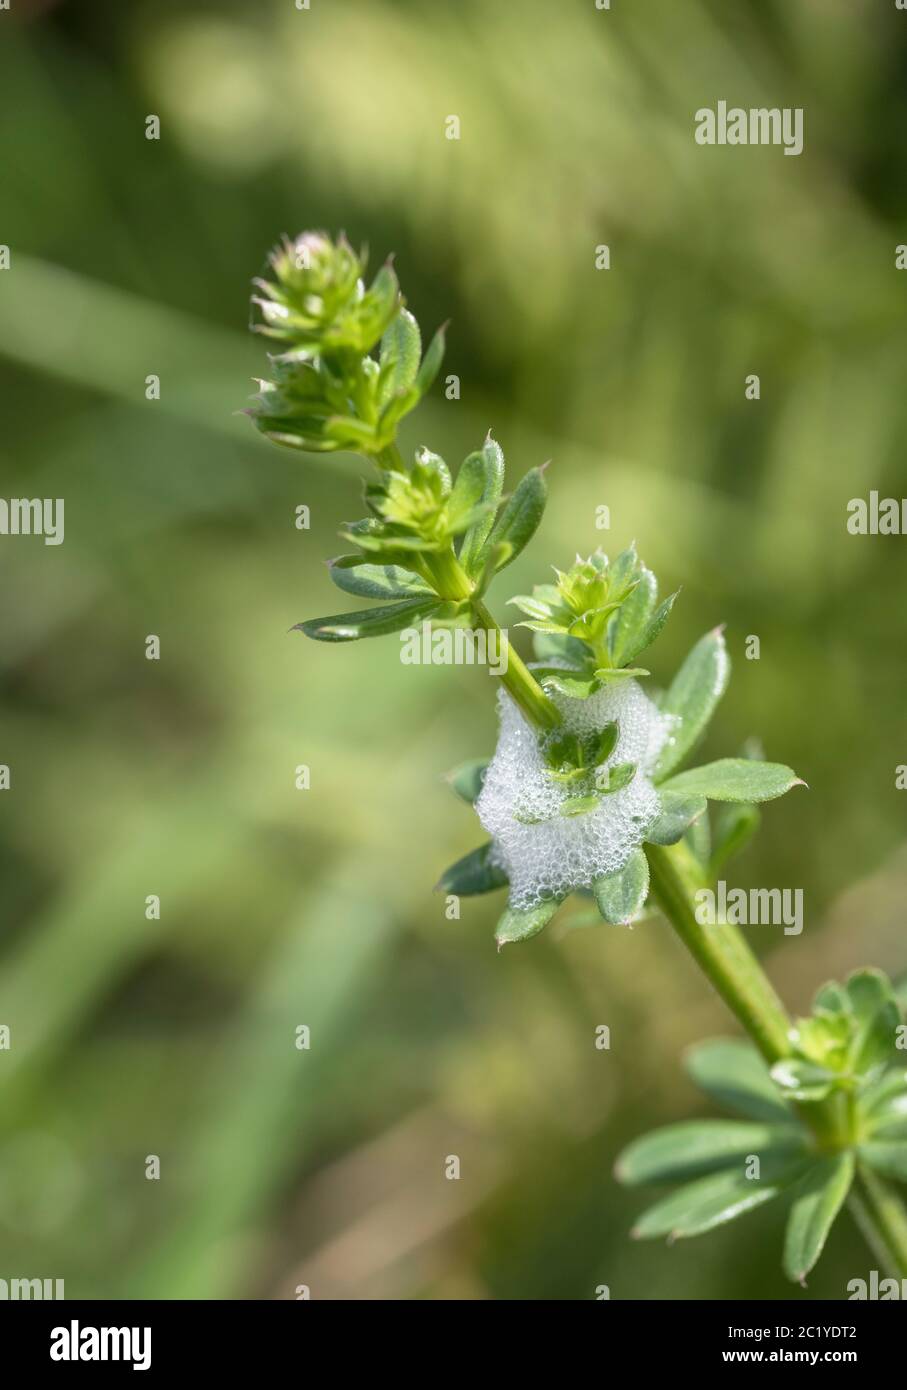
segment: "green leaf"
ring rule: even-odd
[[[650,843],[661,845],[669,845],[677,843],[684,835],[692,823],[707,810],[705,797],[678,792],[659,790],[660,811],[656,819],[645,831],[645,840]]]
[[[617,925],[627,925],[641,911],[649,891],[649,873],[648,862],[643,851],[638,849],[633,852],[625,865],[615,873],[598,878],[592,886],[600,912],[605,921]]]
[[[440,369],[445,351],[446,325],[442,325],[435,333],[425,353],[417,374],[415,384],[421,397],[425,395],[431,387]]]
[[[716,814],[711,857],[709,863],[709,875],[713,880],[718,878],[724,865],[743,850],[758,828],[761,820],[761,814],[755,806],[749,803],[725,803]]]
[[[802,1173],[802,1164],[795,1164],[788,1168],[782,1167],[778,1173],[760,1178],[747,1178],[741,1170],[725,1170],[697,1180],[686,1185],[648,1209],[638,1221],[632,1233],[635,1239],[647,1239],[657,1237],[684,1238],[700,1234],[726,1223],[773,1199]]]
[[[338,446],[353,448],[361,448],[367,452],[375,447],[375,433],[372,426],[350,416],[335,415],[328,418],[324,427],[324,437]]]
[[[455,794],[470,805],[474,804],[481,791],[488,763],[488,759],[471,759],[458,765],[447,774],[445,779],[451,787]]]
[[[667,776],[686,758],[700,740],[715,709],[726,688],[730,672],[730,663],[721,629],[716,629],[703,636],[688,655],[662,701],[662,712],[678,715],[680,723],[659,758],[656,768],[656,781]]]
[[[866,969],[854,973],[847,980],[846,989],[856,1023],[856,1031],[849,1055],[850,1065],[857,1074],[864,1075],[894,1059],[898,1028],[901,1022],[900,1011],[891,984],[882,971]]]
[[[633,646],[625,659],[629,661],[634,659],[654,642],[664,627],[668,619],[679,594],[679,589],[667,597],[659,606],[649,621],[637,644]]]
[[[656,1183],[683,1179],[735,1167],[736,1175],[749,1155],[766,1156],[792,1158],[804,1148],[804,1136],[789,1127],[750,1123],[736,1120],[706,1120],[680,1123],[661,1128],[633,1142],[620,1154],[614,1172],[619,1181],[628,1184]]]
[[[419,479],[423,479],[430,483],[437,479],[439,483],[440,491],[443,496],[449,497],[453,486],[450,470],[442,456],[424,446],[420,446],[415,453],[413,474]]]
[[[696,1085],[715,1102],[751,1118],[775,1124],[796,1124],[795,1116],[782,1099],[765,1063],[753,1045],[739,1039],[712,1039],[696,1044],[687,1052],[685,1060],[686,1069]]]
[[[329,562],[329,573],[334,584],[343,591],[359,596],[386,599],[403,598],[413,596],[431,597],[433,592],[424,579],[414,572],[392,565],[381,565],[365,562],[362,556],[351,555],[339,557]]]
[[[410,563],[408,552],[417,551],[429,551],[437,548],[437,542],[416,536],[397,533],[374,518],[366,518],[361,521],[344,524],[339,533],[342,539],[348,540],[376,558],[376,562],[385,564]]]
[[[645,677],[651,674],[647,669],[639,668],[624,667],[619,669],[605,668],[596,669],[595,674],[596,678],[603,683],[620,679]]]
[[[875,1112],[870,1118],[868,1131],[875,1140],[887,1142],[902,1142],[907,1141],[907,1103],[894,1103],[887,1108]]]
[[[828,1235],[852,1184],[855,1168],[854,1155],[848,1151],[821,1159],[804,1174],[794,1190],[794,1199],[786,1230],[783,1265],[789,1278],[802,1283],[820,1256]]]
[[[877,1109],[867,1119],[867,1135],[875,1141],[901,1143],[907,1141],[907,1098],[903,1097],[893,1101],[888,1106]]]
[[[622,591],[642,577],[644,569],[639,559],[634,541],[614,559],[609,568],[609,574],[610,586],[616,591]],[[652,609],[657,591],[652,593],[647,612]],[[607,558],[602,555],[602,569],[607,566]]]
[[[407,309],[401,309],[383,335],[379,358],[382,369],[382,383],[379,400],[383,406],[399,391],[403,391],[412,386],[416,379],[419,369],[421,353],[421,337],[418,325],[412,314]]]
[[[533,586],[532,598],[550,607],[552,612],[562,607],[562,599],[557,583],[542,583]]]
[[[621,638],[615,643],[616,654],[612,649],[612,661],[615,666],[622,666],[634,660],[654,642],[666,624],[679,592],[675,591],[661,603],[652,615],[641,621],[636,617],[629,618],[626,626],[617,628]],[[626,609],[633,604],[645,581],[644,577],[651,572],[643,569],[643,578],[612,620],[620,624]],[[652,599],[655,594],[653,576]]]
[[[805,785],[790,768],[783,765],[739,759],[727,758],[682,772],[663,783],[662,790],[705,797],[713,800],[733,802],[760,802],[780,797],[795,786]]]
[[[314,435],[291,432],[290,428],[275,428],[274,422],[265,417],[259,417],[254,420],[256,426],[268,440],[279,445],[308,452],[318,453],[335,451],[341,447],[333,441]],[[293,422],[292,429],[297,430],[297,422]]]
[[[503,508],[486,542],[489,547],[504,541],[513,548],[505,563],[509,564],[518,556],[533,536],[542,518],[547,496],[547,489],[543,468],[534,468],[525,475]]]
[[[799,1059],[782,1059],[771,1068],[771,1077],[789,1099],[804,1102],[811,1102],[825,1099],[838,1080],[838,1074],[814,1063]]]
[[[788,1035],[795,1048],[796,1055],[834,1075],[838,1084],[849,1071],[848,1049],[852,1031],[852,1018],[825,1011],[805,1018],[798,1019]]]
[[[386,563],[399,564],[403,560],[410,562],[411,552],[431,552],[440,548],[436,539],[426,539],[420,536],[393,531],[389,528],[379,533],[366,533],[354,534],[344,530],[339,533],[342,539],[352,541],[374,557],[376,563]]]
[[[393,443],[397,422],[418,404],[419,394],[416,386],[396,390],[380,413],[377,429],[379,448]]]
[[[468,529],[461,524],[469,518],[470,528],[484,517],[492,513],[497,503],[497,499],[485,499],[484,495],[487,479],[487,470],[482,453],[474,453],[467,456],[459,468],[448,503],[448,514],[450,526],[453,531]]]
[[[596,785],[599,795],[610,795],[624,789],[636,776],[637,764],[630,762],[625,762],[600,769],[596,774]]]
[[[491,504],[480,503],[466,511],[449,511],[447,518],[448,533],[451,537],[459,535],[469,530],[484,515],[493,514],[494,508]],[[507,558],[508,548],[504,543],[492,548],[492,552],[495,556],[497,562],[502,562]],[[483,579],[483,592],[487,584]]]
[[[512,548],[508,542],[501,542],[483,549],[484,560],[480,571],[474,582],[473,601],[483,598],[485,593],[498,569],[502,568],[508,561]]]
[[[553,691],[575,699],[587,699],[600,688],[600,683],[594,676],[565,670],[558,668],[541,668],[535,667],[533,671],[534,676],[538,679],[546,691]]]
[[[836,981],[828,981],[817,990],[813,1000],[813,1011],[835,1014],[845,1014],[851,1012],[851,1002],[845,988]]]
[[[861,1109],[867,1118],[869,1131],[872,1135],[886,1140],[907,1139],[907,1072],[901,1064],[876,1079],[864,1089],[860,1097]]]
[[[885,1110],[893,1103],[899,1103],[907,1115],[907,1074],[903,1060],[864,1088],[861,1095],[861,1104],[867,1113]]]
[[[561,899],[548,899],[529,909],[508,908],[501,918],[496,929],[495,938],[499,949],[508,944],[528,939],[539,933],[552,918],[560,905]]]
[[[386,262],[378,271],[363,299],[359,301],[358,312],[366,338],[360,344],[362,351],[368,351],[386,329],[401,302],[398,280],[392,266]]]
[[[883,1141],[879,1140],[860,1145],[858,1152],[860,1159],[871,1167],[877,1172],[901,1182],[907,1182],[907,1141]]]
[[[518,595],[511,598],[508,603],[515,606],[531,618],[544,622],[552,620],[552,605],[534,595]],[[559,630],[566,631],[562,625]]]
[[[654,608],[657,595],[657,581],[654,573],[642,565],[639,570],[639,582],[609,622],[607,643],[612,665],[618,668],[631,660],[642,647],[636,645],[640,640]],[[623,553],[615,562],[611,578],[616,588],[620,582],[619,566],[622,573],[631,567],[629,557],[635,558],[635,552],[631,550]]]
[[[524,627],[534,633],[557,635],[565,635],[569,632],[566,626],[555,619],[534,619],[534,620],[519,622],[518,626]]]
[[[581,743],[584,765],[591,767],[600,767],[607,759],[615,749],[619,736],[619,727],[617,721],[610,721],[599,730],[581,736]]]
[[[479,459],[484,481],[480,501],[489,504],[489,510],[477,519],[464,535],[459,551],[459,561],[470,577],[474,578],[482,571],[485,560],[485,543],[494,524],[495,510],[501,498],[504,478],[504,457],[500,446],[489,435],[480,451],[468,456],[461,467],[461,472],[474,459]]]
[[[508,885],[508,877],[501,867],[491,861],[492,843],[488,842],[472,851],[451,866],[443,873],[436,886],[437,891],[464,896],[478,895]]]
[[[561,803],[558,809],[558,814],[562,817],[570,817],[587,814],[597,809],[600,803],[600,796],[596,794],[571,797]]]
[[[293,630],[299,630],[314,640],[333,642],[342,642],[394,633],[421,622],[438,607],[438,600],[416,598],[397,603],[379,606],[371,609],[310,620],[294,625]]]

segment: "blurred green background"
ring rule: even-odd
[[[790,1289],[779,1271],[782,1208],[672,1250],[628,1241],[633,1216],[654,1194],[618,1190],[610,1170],[619,1147],[646,1127],[707,1111],[681,1072],[685,1045],[735,1028],[663,923],[554,932],[497,956],[491,941],[499,900],[466,900],[458,923],[430,891],[441,869],[477,842],[477,824],[440,781],[449,766],[494,746],[493,683],[476,669],[402,667],[394,639],[332,649],[287,634],[293,622],[342,607],[324,569],[340,522],[361,514],[356,460],[305,457],[265,444],[238,412],[264,364],[264,344],[247,333],[249,281],[281,232],[342,227],[380,262],[390,249],[423,332],[452,317],[446,370],[461,376],[461,401],[436,390],[403,431],[456,462],[494,426],[514,476],[550,456],[552,500],[540,534],[491,597],[502,622],[504,600],[600,542],[615,550],[631,540],[681,600],[652,660],[663,682],[701,632],[724,620],[736,672],[704,752],[718,757],[755,734],[812,787],[767,809],[761,837],[728,874],[732,884],[804,888],[808,923],[801,938],[750,929],[788,1005],[802,1010],[820,980],[866,962],[907,970],[901,901],[907,881],[907,823],[894,769],[907,759],[903,665],[907,625],[903,539],[847,535],[846,501],[869,492],[904,494],[906,318],[894,247],[907,239],[907,18],[888,0],[594,3],[590,0],[313,0],[307,12],[288,1],[17,3],[0,18],[0,236],[13,260],[0,282],[4,496],[65,497],[66,543],[0,540],[3,694],[0,745],[13,785],[0,799],[0,1021],[12,1027],[13,1049],[0,1055],[0,1277],[62,1277],[70,1297],[292,1297],[302,1283],[318,1298],[466,1299],[611,1298],[837,1298],[874,1263],[845,1219],[805,1291]],[[692,113],[718,101],[805,107],[806,150],[698,148]],[[744,400],[744,376],[761,375],[762,400]],[[462,140],[443,139],[446,115],[461,116]],[[145,1180],[145,1155],[161,1156],[161,1181]],[[746,635],[761,637],[761,661],[744,660]],[[597,244],[611,246],[611,271],[594,269]],[[594,1049],[597,1024],[611,1026],[611,1051]],[[461,1157],[461,1181],[444,1179],[446,1155]],[[162,660],[145,660],[147,634],[160,635]],[[145,919],[146,895],[161,896],[161,921]],[[294,789],[298,763],[311,766],[311,790]],[[300,503],[312,508],[311,531],[293,527]],[[144,139],[149,113],[161,117],[161,140]],[[161,400],[144,399],[150,373],[161,376]],[[300,1023],[312,1028],[310,1051],[293,1046]],[[611,507],[611,531],[594,528],[599,505]]]

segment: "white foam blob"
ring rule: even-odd
[[[475,810],[493,842],[493,857],[509,876],[511,906],[524,909],[550,897],[561,897],[623,867],[658,813],[658,797],[649,775],[677,720],[660,712],[636,681],[629,678],[607,684],[586,701],[555,694],[551,697],[563,715],[563,728],[579,733],[599,731],[612,721],[618,724],[618,740],[605,766],[629,762],[637,764],[637,774],[625,788],[604,796],[594,810],[582,815],[560,816],[557,811],[570,792],[547,774],[538,735],[503,688],[499,692],[499,735],[495,754],[487,769]],[[526,824],[522,819],[540,819],[540,823]]]

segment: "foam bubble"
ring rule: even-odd
[[[569,791],[547,774],[538,735],[503,688],[499,691],[499,735],[495,754],[487,770],[475,811],[493,840],[493,857],[509,876],[511,905],[522,909],[581,887],[589,888],[598,877],[621,869],[658,813],[658,797],[649,775],[676,721],[672,716],[661,714],[636,681],[629,678],[607,684],[585,702],[554,693],[551,697],[563,715],[564,728],[578,733],[598,732],[611,722],[618,724],[618,739],[606,764],[609,768],[628,761],[637,764],[636,777],[622,790],[603,796],[596,809],[581,815],[565,817],[557,813]]]

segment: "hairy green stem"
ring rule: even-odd
[[[380,469],[391,469],[401,472],[406,472],[405,465],[402,456],[396,443],[392,443],[375,455],[367,455]]]
[[[495,620],[483,602],[473,597],[474,586],[450,546],[448,550],[430,555],[426,562],[440,596],[453,601],[471,599],[475,620],[489,633],[496,633],[502,657],[506,654],[505,668],[500,678],[505,687],[530,722],[542,731],[549,731],[561,722],[560,712],[544,692],[516,651],[504,637]]]
[[[558,726],[563,720],[559,711],[540,686],[508,640],[506,650],[506,667],[500,678],[506,689],[532,724],[546,732]],[[487,631],[501,631],[483,601],[476,601],[473,606],[477,619]]]
[[[442,598],[453,601],[459,601],[472,598],[473,586],[467,574],[460,564],[453,548],[449,545],[446,550],[426,553],[426,565],[433,580],[438,593]]]
[[[682,842],[671,847],[647,846],[653,892],[669,921],[718,993],[752,1038],[770,1065],[791,1052],[788,1035],[790,1023],[781,1002],[738,927],[726,924],[705,926],[696,921],[693,900],[696,890],[704,886],[697,862],[688,847]]]

